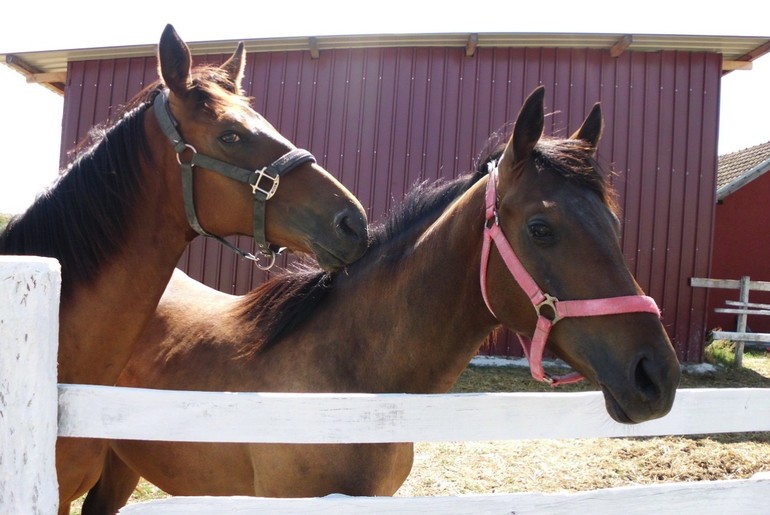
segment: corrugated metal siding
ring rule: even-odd
[[[753,280],[770,282],[770,233],[766,228],[768,208],[768,199],[770,199],[770,173],[766,173],[750,183],[727,196],[721,204],[716,206],[713,260],[711,277],[718,279],[738,279],[745,274]],[[725,308],[725,300],[739,300],[739,290],[709,289],[709,312],[707,329],[721,327],[725,330],[736,330],[737,315],[714,313],[715,308]],[[770,332],[770,316],[750,316],[747,321],[749,328],[754,332]],[[770,304],[770,292],[752,291],[748,300],[755,303]]]
[[[489,137],[515,117],[526,95],[539,84],[546,84],[546,109],[551,111],[545,132],[565,136],[575,130],[595,101],[602,101],[606,127],[598,157],[618,173],[613,178],[623,212],[623,252],[641,285],[664,309],[664,321],[683,361],[701,360],[706,310],[706,293],[688,287],[689,276],[708,276],[712,235],[721,57],[717,54],[668,51],[649,53],[628,52],[614,59],[604,50],[556,48],[478,48],[474,57],[466,57],[462,48],[413,47],[323,50],[319,60],[310,60],[308,52],[292,51],[249,54],[244,84],[258,110],[286,136],[315,154],[323,165],[359,197],[372,221],[380,220],[416,181],[455,176],[470,170]],[[156,77],[154,59],[134,58],[70,63],[65,101],[64,146],[71,146],[86,130]],[[227,292],[243,293],[266,277],[213,242],[198,239],[185,254],[179,265],[204,282]],[[483,350],[488,353],[519,355],[518,345],[508,333],[495,337]],[[196,57],[197,61],[220,62],[227,56]],[[250,246],[249,238],[236,238],[244,245]]]

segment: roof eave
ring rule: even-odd
[[[758,178],[770,170],[770,160],[769,158],[741,175],[732,181],[719,188],[716,193],[716,198],[717,202],[721,201],[730,195]]]
[[[416,33],[406,34],[338,35],[220,40],[187,42],[194,55],[231,53],[239,41],[244,41],[247,52],[295,51],[308,51],[311,58],[317,58],[324,50],[342,48],[405,47],[464,47],[467,55],[472,56],[477,48],[490,47],[582,48],[605,49],[616,57],[627,51],[648,52],[666,50],[712,52],[721,54],[723,58],[722,69],[725,74],[737,69],[750,69],[752,61],[770,52],[770,37],[620,34],[562,33]],[[155,56],[156,44],[119,46],[0,54],[0,61],[24,74],[29,82],[39,82],[56,91],[63,92],[68,62],[107,59]]]

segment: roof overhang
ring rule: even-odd
[[[742,174],[737,178],[718,189],[716,193],[717,202],[723,201],[726,197],[745,186],[769,171],[770,171],[770,159],[768,159]]]
[[[425,33],[419,34],[346,35],[225,40],[187,42],[194,55],[231,53],[239,41],[244,41],[247,52],[295,51],[308,51],[312,58],[319,58],[322,51],[327,49],[389,47],[464,47],[467,55],[472,56],[477,48],[497,47],[570,48],[605,49],[615,58],[627,51],[652,52],[667,50],[697,52],[710,52],[722,54],[722,74],[741,69],[751,69],[751,62],[770,51],[770,37],[672,35],[549,33]],[[153,56],[156,51],[156,44],[7,53],[0,55],[0,61],[24,74],[29,82],[39,83],[62,94],[66,82],[67,62]]]

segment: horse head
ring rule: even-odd
[[[204,66],[193,69],[190,50],[169,24],[162,34],[158,49],[159,74],[165,87],[157,96],[154,103],[156,117],[161,128],[171,142],[182,174],[186,216],[192,229],[207,236],[232,234],[253,235],[269,266],[277,249],[284,248],[315,255],[323,268],[336,269],[356,260],[365,251],[367,243],[367,222],[365,212],[356,198],[318,163],[309,152],[298,149],[250,106],[241,86],[245,65],[245,47],[241,42],[231,57],[221,66]]]
[[[514,126],[513,134],[488,182],[485,257],[481,272],[488,274],[482,281],[488,307],[498,320],[520,334],[534,378],[552,381],[542,368],[541,359],[545,346],[602,389],[609,414],[617,421],[635,423],[662,416],[670,410],[680,375],[678,361],[660,319],[658,307],[650,297],[646,297],[625,264],[620,245],[620,223],[614,211],[613,197],[594,157],[603,130],[600,104],[596,104],[580,128],[569,139],[543,138],[544,114],[542,86],[533,92],[523,106]]]

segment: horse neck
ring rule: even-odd
[[[479,285],[479,273],[484,217],[483,199],[486,180],[482,179],[457,201],[418,238],[403,258],[393,265],[378,267],[378,271],[360,283],[364,291],[358,294],[345,292],[340,294],[356,300],[352,316],[360,318],[354,326],[372,327],[372,337],[364,344],[362,338],[354,338],[358,346],[350,350],[363,368],[359,374],[367,384],[358,385],[367,391],[441,392],[449,390],[496,323],[484,304]],[[371,354],[370,359],[359,358],[361,350]],[[360,298],[367,298],[370,304],[360,305]],[[361,349],[360,345],[368,345],[370,349]]]
[[[124,244],[114,257],[101,265],[87,284],[74,284],[68,297],[61,307],[60,324],[59,381],[93,384],[113,384],[129,357],[135,341],[155,310],[159,299],[182,253],[194,234],[185,221],[176,161],[152,114],[149,110],[144,116],[144,125],[149,142],[161,142],[157,147],[151,143],[152,155],[148,162],[143,160],[140,194],[126,226]]]

